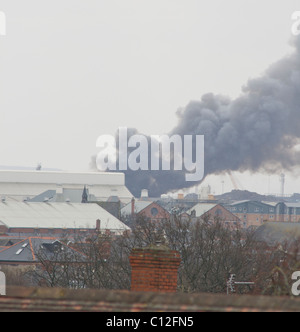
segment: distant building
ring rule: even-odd
[[[84,188],[86,188],[87,199],[94,201],[105,201],[112,196],[118,196],[121,202],[126,203],[130,202],[132,195],[125,185],[125,175],[122,173],[116,173],[96,172],[84,173],[53,171],[32,171],[10,170],[0,170],[0,198],[7,200],[20,201],[29,200],[42,201],[47,198],[55,196],[56,202],[67,198],[75,203],[82,202],[82,196]]]
[[[145,218],[145,220],[156,222],[168,219],[170,218],[170,216],[169,212],[156,202],[146,201],[140,200],[136,200],[133,198],[130,203],[121,209],[121,214],[124,219],[128,221],[131,220],[131,221],[139,217]]]
[[[276,203],[266,202],[252,201],[248,200],[246,201],[236,202],[229,205],[225,205],[231,212],[240,218],[245,227],[253,226],[258,227],[267,222],[281,222],[300,223],[300,203],[292,203],[284,202]]]
[[[281,222],[285,222],[300,223],[300,203],[288,203],[284,202],[286,203],[278,203],[276,206],[276,221]]]
[[[226,206],[228,210],[238,217],[241,221],[244,226],[247,227],[253,226],[257,227],[261,226],[264,222],[269,221],[276,221],[276,205],[255,201],[242,201],[238,202]]]
[[[219,220],[227,224],[232,224],[236,225],[236,224],[240,223],[240,219],[228,210],[223,206],[219,204],[213,203],[199,203],[194,206],[181,215],[182,218],[186,218],[186,220],[197,220],[201,219],[208,218],[209,221]]]

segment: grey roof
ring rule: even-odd
[[[27,201],[32,202],[45,202],[43,201],[47,200],[50,202],[62,202],[81,203],[82,201],[82,197],[84,188],[82,189],[64,189],[63,188],[62,193],[57,193],[56,190],[48,190],[40,194],[29,200]],[[94,202],[98,199],[93,195],[88,194],[88,200]],[[87,192],[88,193],[88,189]]]
[[[31,199],[30,199],[27,201],[34,202],[44,202],[45,198],[46,199],[52,200],[55,196],[56,194],[56,190],[48,190],[36,196]]]
[[[47,238],[29,237],[5,249],[0,250],[0,262],[14,262],[31,263],[38,262],[40,257],[51,260],[62,261],[68,257],[68,260],[72,258],[77,261],[79,260],[83,261],[87,258],[82,254],[68,246],[59,241],[54,238]]]
[[[186,213],[191,214],[193,210],[194,211],[196,212],[196,217],[200,217],[202,216],[209,211],[218,205],[219,204],[213,203],[198,203],[186,212]]]
[[[287,207],[292,208],[300,208],[300,203],[290,203],[286,202],[284,203]]]
[[[149,201],[137,200],[135,202],[134,209],[135,213],[139,213],[140,212],[153,203],[153,201]],[[131,215],[131,209],[132,207],[131,202],[121,209],[121,215]]]
[[[101,220],[101,230],[121,231],[130,230],[130,228],[97,204],[91,203],[84,204],[80,203],[53,203],[49,202],[45,203],[29,202],[9,202],[0,202],[0,225],[4,225],[8,228],[45,228],[86,229],[95,229],[97,220]]]

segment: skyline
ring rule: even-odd
[[[88,171],[91,156],[97,153],[96,142],[98,136],[104,134],[113,135],[119,126],[134,127],[145,135],[160,135],[168,132],[177,125],[176,111],[185,107],[190,101],[200,100],[203,95],[210,92],[235,98],[239,96],[242,88],[250,78],[258,77],[272,64],[291,52],[290,42],[292,22],[291,16],[294,11],[300,10],[300,1],[293,0],[275,3],[269,0],[239,2],[235,0],[209,2],[169,0],[145,2],[141,4],[136,0],[103,2],[58,0],[41,4],[34,0],[24,2],[3,0],[0,9],[6,14],[7,35],[0,38],[0,107],[2,118],[0,126],[1,148],[0,164],[5,165],[35,167],[40,161],[44,167],[78,171]],[[278,176],[283,171],[287,174],[286,193],[293,193],[300,185],[300,181],[294,179],[284,170],[278,170]],[[253,179],[251,175],[236,173],[245,188],[252,187]],[[257,180],[257,191],[266,193],[266,185]],[[221,176],[210,182],[220,183]],[[266,178],[266,175],[256,175],[256,179]]]

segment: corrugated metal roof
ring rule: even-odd
[[[65,184],[98,185],[125,185],[125,177],[124,173],[93,172],[77,172],[49,171],[33,171],[11,170],[0,170],[0,183],[24,183],[47,184]]]
[[[28,171],[4,171],[0,170],[0,196],[4,196],[8,200],[16,200],[21,201],[28,198],[30,199],[46,191],[52,190],[73,189],[83,190],[84,186],[87,186],[90,195],[94,195],[97,199],[97,201],[105,201],[112,196],[118,196],[120,200],[126,203],[130,201],[133,196],[125,185],[125,175],[121,173],[92,172],[88,173],[62,172]]]
[[[62,228],[77,229],[81,228],[88,229],[96,229],[96,219],[101,219],[101,229],[118,230],[129,230],[129,228],[119,220],[97,204],[65,203],[48,203],[26,202],[9,202],[0,202],[0,222],[10,228]]]

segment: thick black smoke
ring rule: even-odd
[[[210,93],[203,96],[201,100],[190,102],[182,111],[178,112],[178,125],[167,135],[205,135],[205,175],[223,172],[228,170],[251,171],[264,170],[268,171],[292,168],[300,163],[300,153],[294,148],[299,144],[300,132],[300,37],[295,37],[292,42],[295,49],[293,53],[274,64],[270,66],[262,76],[255,79],[251,79],[243,88],[242,94],[236,99],[232,100],[226,97]],[[126,171],[126,185],[135,196],[139,196],[142,189],[148,189],[151,196],[157,196],[176,189],[181,189],[196,185],[192,182],[185,182],[185,171]]]

